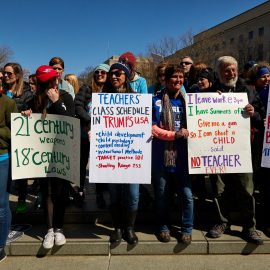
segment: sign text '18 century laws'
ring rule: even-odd
[[[266,121],[265,130],[263,147],[262,152],[262,157],[261,166],[263,167],[270,168],[270,96],[268,93],[267,111],[266,117]],[[270,90],[270,84],[269,86],[269,92]]]
[[[151,137],[152,115],[152,95],[148,94],[125,94],[97,93],[92,95],[91,128],[90,159],[89,177],[90,182],[101,183],[151,183]]]
[[[252,172],[250,138],[250,119],[244,111],[244,107],[248,104],[247,93],[193,93],[191,94],[186,94],[187,119],[189,134],[188,142],[189,164],[189,172],[192,174],[212,174],[235,173],[245,173]]]
[[[11,128],[12,136],[12,179],[33,178],[46,177],[56,177],[70,181],[79,184],[80,166],[79,162],[80,158],[80,127],[79,120],[74,118],[65,116],[48,114],[45,118],[40,114],[33,113],[30,117],[25,117],[20,114],[12,114],[12,124]]]

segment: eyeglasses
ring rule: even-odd
[[[184,65],[182,64],[188,65],[192,65],[192,63],[190,62],[181,62],[180,65]]]
[[[30,85],[35,85],[35,83],[33,82],[29,82]]]
[[[64,68],[57,67],[53,67],[54,70],[57,70],[62,71],[63,69]]]
[[[98,74],[105,75],[107,72],[103,70],[102,70],[97,70],[93,73],[96,75],[100,75]]]
[[[123,74],[125,74],[125,72],[118,70],[117,71],[111,72],[110,73],[109,72],[110,76],[116,75],[114,76],[119,77]]]
[[[6,71],[3,72],[4,76],[6,75],[10,77],[10,75],[11,77],[14,73]]]

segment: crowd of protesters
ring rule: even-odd
[[[256,229],[254,188],[255,184],[260,193],[264,219],[263,226],[265,235],[270,237],[270,169],[261,167],[261,158],[270,80],[270,65],[264,62],[249,61],[240,72],[237,60],[230,56],[223,56],[217,59],[215,68],[201,62],[195,63],[190,56],[185,56],[177,63],[162,62],[155,68],[155,84],[148,87],[145,78],[136,69],[136,58],[130,51],[121,55],[118,61],[110,66],[103,63],[94,68],[91,85],[79,85],[76,75],[68,74],[64,77],[64,61],[59,57],[53,57],[48,64],[38,67],[35,74],[30,75],[28,83],[24,81],[22,67],[17,63],[7,63],[0,71],[0,261],[6,257],[4,249],[11,222],[11,214],[9,206],[9,192],[11,183],[10,162],[11,133],[10,128],[11,113],[19,112],[26,117],[34,113],[63,115],[80,118],[81,127],[81,153],[80,185],[75,192],[80,203],[84,204],[86,171],[89,155],[91,135],[91,121],[92,93],[100,92],[113,93],[148,93],[153,95],[152,129],[152,182],[154,193],[154,205],[156,216],[156,236],[160,242],[169,242],[171,237],[170,207],[173,195],[178,194],[181,200],[181,230],[176,239],[188,246],[192,241],[192,235],[194,214],[193,185],[202,192],[204,188],[204,175],[198,175],[192,178],[188,171],[187,140],[189,133],[187,127],[185,93],[215,92],[224,93],[247,93],[248,103],[243,109],[250,118],[253,173],[239,173],[211,175],[216,192],[214,200],[219,214],[218,219],[208,233],[208,237],[219,238],[235,222],[231,217],[230,212],[236,209],[242,214],[242,236],[246,241],[259,245],[264,244],[261,235]],[[129,245],[135,245],[139,241],[134,228],[142,187],[138,184],[96,184],[96,202],[101,209],[107,205],[103,196],[104,190],[109,190],[110,200],[109,210],[113,221],[114,229],[110,237],[111,244],[119,244],[123,238]],[[43,248],[48,249],[66,244],[63,228],[65,210],[71,187],[68,181],[57,178],[48,177],[35,181],[42,195],[42,203],[48,228],[43,241]],[[18,201],[16,212],[24,214],[27,210],[26,198],[27,192],[27,179],[16,180],[18,191]]]

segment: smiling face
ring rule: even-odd
[[[14,70],[12,66],[6,66],[4,69],[3,76],[4,74],[4,80],[6,84],[14,84],[17,80],[18,78],[14,72]]]
[[[113,87],[116,89],[123,87],[125,84],[126,79],[126,75],[125,72],[119,69],[114,69],[112,70],[111,70],[109,74],[110,74],[110,81]]]
[[[199,77],[198,80],[198,85],[200,89],[200,90],[204,90],[210,88],[212,84],[207,78]]]
[[[184,75],[183,73],[179,71],[175,71],[169,79],[165,81],[166,85],[166,87],[170,93],[177,93],[181,88],[184,82]]]
[[[263,88],[270,84],[270,74],[268,73],[263,75],[258,79],[256,80],[255,84],[256,88]]]
[[[96,84],[100,85],[105,84],[107,77],[107,72],[103,70],[98,69],[98,71],[97,69],[94,73],[94,81],[95,79]]]
[[[236,84],[238,77],[238,73],[237,66],[234,64],[230,64],[232,65],[228,65],[221,67],[219,74],[219,76],[220,82],[226,86],[230,87],[234,87]]]

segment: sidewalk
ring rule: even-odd
[[[30,210],[27,214],[13,214],[13,223],[29,223],[33,225],[32,229],[26,232],[24,236],[18,240],[9,244],[6,249],[8,255],[17,256],[36,256],[41,257],[47,255],[70,255],[68,256],[99,255],[109,256],[118,255],[164,255],[187,254],[201,254],[205,255],[214,254],[265,254],[270,253],[270,240],[263,233],[264,245],[260,246],[245,242],[240,236],[241,228],[233,225],[231,235],[224,234],[220,239],[211,239],[206,237],[206,233],[215,218],[215,208],[213,202],[207,200],[203,206],[196,204],[196,213],[192,244],[188,246],[178,242],[173,236],[171,242],[167,243],[162,243],[157,240],[153,226],[155,222],[154,214],[152,208],[140,210],[138,216],[136,223],[136,229],[139,239],[139,244],[136,246],[129,246],[126,242],[122,241],[120,245],[116,247],[111,247],[109,241],[109,235],[112,230],[110,216],[107,210],[101,210],[97,208],[95,201],[94,189],[92,184],[88,184],[86,191],[86,198],[82,209],[71,204],[67,209],[65,220],[64,230],[67,238],[67,243],[62,247],[55,247],[48,251],[42,248],[42,240],[46,230],[42,210],[34,210],[35,197],[30,197],[28,202]],[[172,215],[176,231],[179,229],[177,224],[180,214],[175,210]],[[14,213],[17,198],[13,194],[10,198],[11,207]],[[105,198],[108,204],[108,196],[107,192]]]

